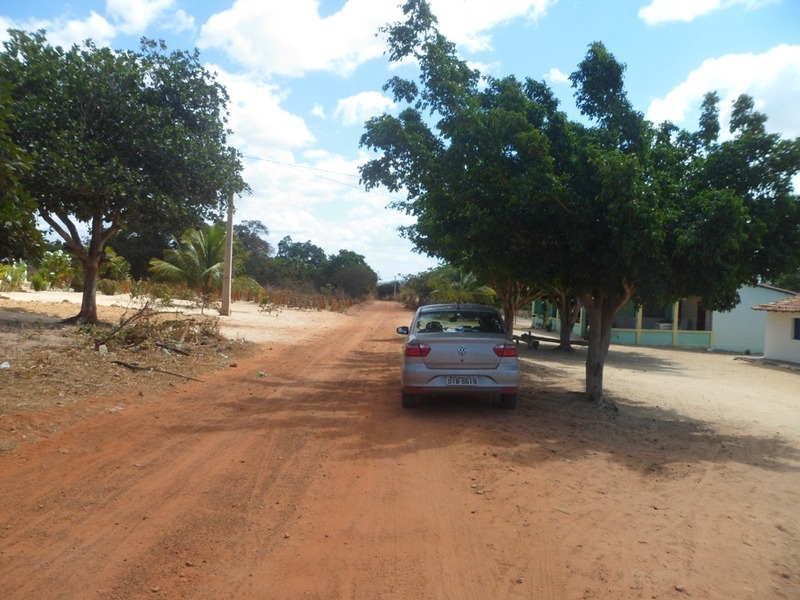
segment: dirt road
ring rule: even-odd
[[[742,380],[727,380],[738,389],[753,380],[784,413],[776,420],[751,418],[745,407],[730,419],[713,396],[700,396],[696,413],[675,394],[688,394],[691,364],[709,370],[698,362],[732,358],[691,354],[681,366],[666,355],[628,351],[628,363],[610,361],[606,386],[622,381],[615,398],[623,408],[619,415],[600,413],[577,394],[582,357],[522,349],[525,387],[517,411],[504,411],[479,400],[437,400],[411,411],[400,409],[397,362],[401,339],[393,330],[410,316],[390,303],[372,303],[311,344],[265,344],[262,355],[156,398],[117,394],[106,400],[113,409],[84,419],[45,440],[0,455],[0,598],[8,599],[383,599],[764,598],[800,598],[800,447],[797,373],[739,363]],[[667,386],[662,396],[646,394],[646,372]],[[703,374],[693,374],[702,390]]]

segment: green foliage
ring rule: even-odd
[[[231,289],[231,296],[234,301],[247,301],[260,303],[266,293],[263,287],[255,280],[246,276],[233,277]]]
[[[185,232],[180,240],[174,240],[174,247],[164,250],[164,259],[150,259],[150,271],[156,280],[184,284],[200,297],[204,309],[208,304],[212,297],[221,287],[224,263],[226,231],[221,225],[213,225],[201,230],[192,229]]]
[[[84,267],[87,288],[94,290],[106,242],[127,223],[144,232],[150,224],[185,222],[185,218],[204,218],[216,215],[232,195],[248,189],[240,176],[242,169],[238,153],[227,145],[227,94],[213,74],[205,69],[197,52],[168,51],[163,43],[144,40],[138,52],[100,48],[90,41],[67,50],[49,45],[43,32],[33,34],[11,30],[0,58],[0,78],[11,81],[15,118],[11,124],[11,140],[29,154],[33,166],[22,182],[38,203],[40,217],[60,235]],[[94,303],[85,298],[78,320],[96,321]],[[90,235],[86,245],[79,235],[81,222]]]
[[[23,285],[26,281],[28,268],[26,263],[20,259],[9,264],[0,263],[0,291],[16,291],[21,290]]]
[[[458,302],[465,303],[495,304],[497,298],[494,290],[480,282],[473,274],[464,272],[452,265],[442,265],[419,274],[408,276],[401,283],[398,294],[402,303],[410,308],[425,304]]]
[[[31,287],[36,291],[42,291],[48,289],[49,283],[45,279],[41,273],[37,272],[32,275],[31,280]]]
[[[773,285],[780,288],[800,293],[800,269],[797,270],[778,277],[773,280]]]
[[[332,286],[341,294],[354,298],[364,297],[374,292],[379,277],[367,264],[364,256],[348,250],[340,250],[338,254],[329,256],[324,269],[324,276],[326,284]]]
[[[131,277],[131,265],[125,258],[117,254],[112,247],[108,246],[104,249],[104,256],[100,270],[100,275],[106,279],[121,282],[128,281]]]
[[[115,295],[121,293],[123,288],[121,281],[114,279],[110,279],[102,278],[98,280],[97,288],[100,293],[107,295]]]
[[[718,95],[711,93],[703,100],[699,130],[690,134],[668,123],[655,127],[630,105],[624,86],[625,67],[599,42],[592,43],[571,78],[579,110],[592,121],[590,126],[568,120],[545,83],[483,77],[459,58],[453,45],[440,34],[426,0],[408,0],[403,6],[405,21],[386,26],[390,61],[413,59],[419,66],[418,82],[393,78],[385,85],[401,108],[396,116],[385,114],[368,120],[360,143],[377,154],[359,169],[367,190],[381,185],[393,192],[405,189],[407,196],[393,205],[415,217],[416,223],[401,230],[419,252],[436,257],[487,282],[502,296],[505,315],[522,288],[558,291],[562,298],[580,299],[589,311],[590,335],[587,362],[587,394],[602,402],[602,371],[614,314],[628,299],[670,301],[699,294],[708,308],[732,308],[741,284],[773,277],[800,267],[800,204],[791,183],[800,170],[800,140],[784,140],[765,131],[766,117],[754,110],[754,100],[742,95],[733,105],[730,140],[718,142]],[[410,280],[404,285],[421,300],[457,297],[421,280],[430,289],[420,290]]]
[[[234,253],[239,249],[244,253],[242,264],[243,272],[262,285],[269,283],[272,273],[270,266],[273,248],[265,239],[269,232],[267,227],[259,221],[250,220],[233,226],[234,238]]]
[[[74,271],[71,256],[62,250],[46,251],[40,262],[39,267],[37,272],[47,287],[62,288],[71,282]]]
[[[43,240],[41,232],[36,228],[35,213],[37,205],[24,188],[22,182],[24,177],[31,172],[31,158],[11,139],[10,126],[13,118],[12,109],[13,103],[8,82],[0,79],[0,259],[31,258],[38,257],[42,250]]]

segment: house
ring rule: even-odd
[[[739,288],[740,303],[731,311],[723,312],[712,311],[703,306],[702,298],[692,297],[664,306],[637,306],[631,301],[621,308],[613,321],[611,342],[615,344],[692,348],[703,348],[750,354],[764,354],[767,313],[753,313],[752,306],[772,303],[795,296],[794,292],[763,284]],[[557,330],[559,323],[554,309],[550,306],[545,313],[539,304],[534,304],[534,326],[541,325],[543,321]],[[572,334],[579,336],[585,336],[585,315],[583,312]]]
[[[763,354],[765,350],[765,332],[767,325],[767,314],[762,312],[753,312],[752,307],[779,301],[795,296],[793,292],[764,284],[758,284],[754,286],[744,286],[738,291],[742,302],[729,312],[714,312],[712,329],[713,333],[712,348],[725,351],[756,354]]]
[[[800,364],[800,294],[792,297],[770,303],[754,306],[753,310],[763,312],[766,316],[766,322],[764,348],[764,358]]]
[[[708,310],[704,307],[700,298],[691,297],[667,306],[643,306],[636,310],[632,303],[622,308],[613,322],[612,343],[654,346],[707,348],[724,351],[751,354],[763,354],[767,315],[751,311],[753,306],[782,300],[794,296],[793,292],[764,284],[757,284],[753,286],[744,286],[739,289],[740,303],[730,311],[722,312]]]

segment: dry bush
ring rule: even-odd
[[[52,316],[44,315],[40,321],[23,320],[32,315],[21,308],[17,319],[0,321],[0,363],[7,361],[9,368],[0,370],[0,428],[15,427],[20,413],[40,411],[94,397],[109,396],[119,389],[144,395],[165,390],[190,378],[198,378],[210,371],[226,367],[254,351],[255,345],[240,341],[229,340],[220,335],[218,318],[158,312],[147,307],[134,311],[113,307],[97,307],[101,319],[115,323],[97,326],[65,325]],[[75,309],[56,306],[43,308],[51,313]]]

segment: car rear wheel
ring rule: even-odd
[[[416,394],[407,393],[404,389],[401,393],[402,405],[403,408],[409,408],[414,407],[418,405],[418,398]]]
[[[517,393],[513,393],[509,394],[501,394],[500,399],[500,404],[502,408],[507,409],[512,409],[516,408],[517,402]]]

